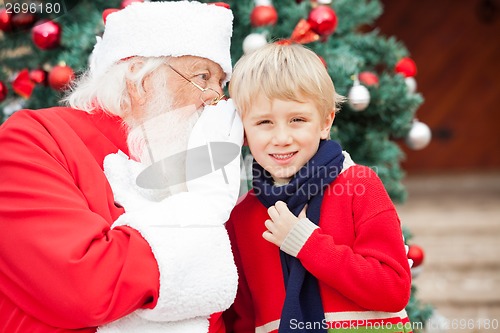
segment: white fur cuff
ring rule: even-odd
[[[207,317],[214,313],[223,311],[231,305],[235,298],[238,278],[227,233],[223,225],[213,226],[145,226],[134,219],[130,219],[126,212],[112,225],[128,225],[139,231],[148,242],[158,263],[160,275],[160,296],[157,304],[154,309],[147,309],[135,311],[138,315],[152,321],[175,321],[202,316]]]

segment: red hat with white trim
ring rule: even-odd
[[[123,59],[135,56],[152,57],[172,56],[177,57],[187,55],[202,57],[211,60],[220,65],[226,75],[225,81],[229,81],[232,71],[230,48],[230,41],[232,34],[233,15],[231,10],[223,7],[192,1],[161,1],[157,2],[134,2],[123,9],[109,14],[106,18],[105,29],[102,38],[97,36],[97,41],[90,59],[90,73],[95,76],[104,75],[113,64]]]

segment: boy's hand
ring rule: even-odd
[[[274,206],[272,206],[268,209],[269,219],[265,221],[265,225],[267,229],[262,235],[264,239],[280,247],[283,243],[285,239],[288,234],[298,222],[300,218],[305,218],[306,214],[305,213],[307,206],[302,210],[298,218],[290,211],[285,203],[279,200]]]

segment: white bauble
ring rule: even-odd
[[[406,137],[405,141],[408,147],[414,150],[419,150],[424,148],[430,143],[432,136],[430,128],[424,123],[414,119],[412,127]]]
[[[348,96],[348,102],[351,108],[356,111],[362,111],[366,109],[370,102],[371,97],[369,92],[367,88],[359,83],[360,82],[356,81],[353,86],[349,91]]]
[[[317,3],[320,5],[330,5],[332,2],[332,0],[317,0]]]
[[[266,45],[267,41],[264,35],[257,33],[251,33],[244,39],[242,47],[245,54],[249,54],[258,49]]]
[[[270,0],[255,0],[255,4],[256,8],[258,6],[272,6],[272,1]]]
[[[414,77],[406,77],[405,80],[406,85],[409,93],[415,93],[417,89],[417,83]]]

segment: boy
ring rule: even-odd
[[[385,332],[411,332],[409,322],[404,309],[410,297],[411,277],[398,216],[394,207],[378,176],[370,168],[354,164],[338,143],[329,140],[331,126],[335,117],[336,105],[344,99],[336,94],[333,83],[319,57],[313,52],[298,44],[292,45],[270,44],[242,58],[236,65],[228,90],[242,117],[247,143],[254,158],[253,175],[253,188],[234,209],[226,225],[231,240],[239,275],[239,287],[235,303],[225,314],[228,332],[325,332],[329,329],[358,329],[363,332],[381,329]]]

